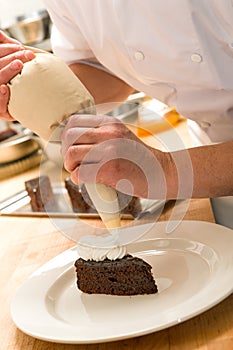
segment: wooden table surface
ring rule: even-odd
[[[10,311],[11,301],[17,288],[37,269],[52,258],[74,245],[74,243],[57,231],[52,222],[48,218],[10,217],[0,216],[0,291],[0,350],[114,350],[118,349],[131,350],[150,350],[154,349],[165,350],[188,350],[192,349],[211,350],[233,350],[233,294],[213,308],[193,318],[178,325],[147,335],[113,342],[97,344],[84,344],[76,345],[60,344],[39,340],[25,334],[16,328],[11,318]],[[40,170],[35,168],[22,174],[0,182],[0,201],[24,188],[24,181],[38,175]],[[208,199],[190,200],[184,219],[214,222],[212,211]],[[158,220],[168,220],[172,210],[173,203],[169,203]],[[44,169],[52,175],[55,164],[47,161]],[[177,211],[177,215],[183,212],[187,202],[180,202]]]

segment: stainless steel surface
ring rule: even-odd
[[[127,102],[123,103],[112,111],[106,114],[115,117],[125,123],[136,124],[138,120],[138,112],[140,105],[140,103],[138,102]]]
[[[8,216],[12,216],[49,217],[47,216],[56,217],[72,217],[95,218],[99,218],[98,213],[74,213],[72,209],[71,203],[66,188],[61,184],[52,184],[52,186],[56,201],[58,205],[59,211],[57,212],[33,212],[30,203],[30,199],[28,195],[26,189],[0,202],[0,215]],[[137,216],[143,216],[143,212],[153,212],[153,207],[155,210],[159,208],[158,207],[157,203],[161,201],[144,199],[140,199],[141,209],[135,218],[130,214],[122,214],[122,219],[137,219]]]
[[[212,198],[211,201],[213,212],[216,222],[216,223],[227,227],[233,229],[233,196],[225,196],[227,197],[222,197]]]
[[[24,15],[17,17],[15,23],[4,29],[9,35],[19,41],[23,44],[27,45],[31,45],[36,44],[41,42],[45,39],[49,37],[50,33],[50,19],[48,14],[46,10],[42,10],[28,16]]]
[[[165,203],[166,205],[167,200],[155,200],[151,205],[139,214],[136,218],[138,220],[139,220],[146,217],[147,215],[152,214],[156,212],[161,211],[163,210]]]
[[[30,198],[26,190],[24,190],[6,199],[0,203],[0,215],[26,216],[44,217],[53,216],[77,216],[72,210],[67,193],[66,189],[59,185],[53,187],[54,194],[59,208],[59,212],[55,213],[39,212],[33,212],[31,208],[30,202]]]

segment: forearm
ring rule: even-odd
[[[70,64],[70,68],[85,86],[94,98],[96,105],[107,103],[118,102],[122,102],[135,90],[120,79],[104,71],[94,67],[84,64],[80,63]]]
[[[220,196],[224,196],[233,195],[233,141],[207,146],[191,148],[192,149],[178,151],[165,154],[164,170],[166,174],[167,186],[167,198],[186,198],[191,196],[193,198],[212,198]]]

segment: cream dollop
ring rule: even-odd
[[[115,234],[110,234],[98,236],[94,235],[88,235],[81,237],[77,245],[78,254],[81,258],[85,260],[102,261],[106,259],[113,260],[120,259],[127,255],[127,250],[126,246],[119,245],[117,230],[116,230]]]

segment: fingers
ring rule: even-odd
[[[112,117],[106,116],[80,115],[71,116],[64,129],[62,136],[62,153],[64,160],[64,167],[71,174],[71,178],[75,183],[92,182],[100,182],[114,187],[121,181],[125,179],[132,182],[135,189],[135,193],[140,193],[146,195],[146,186],[139,183],[137,179],[141,179],[145,183],[144,177],[142,176],[137,164],[141,159],[146,160],[144,144],[121,122]]]
[[[2,50],[2,47],[0,47],[0,69],[8,65],[12,62],[16,60],[19,60],[24,63],[31,60],[35,57],[35,55],[32,51],[28,50],[22,50],[21,47],[18,51],[14,51],[5,49]]]
[[[80,115],[75,115],[70,118],[62,134],[62,143],[61,152],[64,159],[64,165],[67,171],[71,172],[82,163],[93,163],[91,164],[104,162],[109,160],[109,156],[112,159],[117,158],[118,151],[122,153],[125,146],[125,142],[130,141],[138,141],[135,135],[131,133],[129,129],[125,127],[125,125],[111,117],[102,116]]]
[[[85,133],[83,128],[74,128],[67,131],[62,140],[61,154],[65,160],[65,167],[68,171],[72,171],[76,165],[84,161],[90,163],[94,162],[95,163],[99,162],[105,158],[106,154],[114,156],[117,149],[116,144],[111,141],[118,139],[119,141],[124,138],[116,137],[116,132],[114,131],[107,132],[105,128],[94,129],[85,129]],[[119,136],[121,132],[117,132],[117,136]]]
[[[13,120],[13,119],[8,112],[7,108],[9,100],[10,95],[9,88],[6,86],[11,80],[13,78],[22,71],[24,63],[33,59],[35,55],[32,51],[25,49],[20,42],[9,37],[2,31],[0,31],[0,118],[8,120]]]
[[[23,63],[19,60],[17,60],[10,63],[10,64],[0,70],[0,84],[6,84],[15,76],[20,73],[23,67]]]
[[[10,96],[9,88],[4,84],[6,84],[15,76],[19,73],[20,73],[23,67],[23,63],[19,60],[17,60],[12,62],[7,66],[0,70],[0,118],[2,119],[9,120],[13,120],[13,119],[8,112],[8,104]]]
[[[100,180],[101,179],[97,176],[98,172],[99,166],[95,164],[81,164],[83,165],[75,167],[73,170],[70,174],[70,177],[73,182],[77,184],[96,182],[100,183],[103,179],[103,183],[108,184],[106,185],[112,186],[113,182],[115,185],[115,180],[112,176],[111,178],[112,182],[109,182],[109,177],[107,180],[106,177],[106,173],[104,173],[102,179]]]
[[[88,164],[99,163],[103,160],[104,156],[102,150],[98,147],[94,147],[91,145],[81,145],[77,146],[75,145],[71,147],[70,147],[67,152],[64,159],[64,165],[65,169],[69,172],[71,172],[78,166],[82,163]]]
[[[32,51],[24,48],[18,41],[12,40],[8,37],[0,30],[0,85],[8,83],[14,76],[21,72],[24,63],[33,59],[35,55]]]
[[[3,57],[11,54],[18,51],[25,50],[21,45],[17,44],[11,44],[7,43],[9,44],[0,44],[1,46],[0,45],[1,50],[0,51],[0,58],[2,58]]]
[[[2,31],[0,29],[0,43],[11,43],[20,44],[17,40],[13,39],[8,36]]]
[[[148,182],[145,175],[141,169],[137,166],[132,163],[122,159],[113,160],[103,164],[82,164],[74,169],[73,170],[70,175],[72,181],[77,184],[88,183],[92,183],[94,182],[99,183],[103,183],[111,187],[116,188],[120,191],[129,195],[133,195],[144,198],[147,198],[148,192]]]
[[[2,119],[9,120],[13,120],[13,119],[9,114],[7,110],[7,106],[9,98],[9,88],[5,85],[1,85],[0,88],[0,118]]]
[[[70,117],[65,127],[61,137],[62,141],[62,145],[61,152],[64,158],[69,148],[73,145],[84,144],[93,144],[97,143],[101,136],[97,129],[103,122],[103,117],[96,116],[90,115],[74,115]]]
[[[121,122],[115,118],[103,115],[89,115],[79,114],[81,115],[75,114],[77,115],[74,115],[69,118],[67,123],[65,129],[67,129],[75,127],[92,128],[96,128],[104,125],[108,125],[118,123],[116,124],[121,124]]]
[[[73,145],[93,145],[104,141],[109,138],[109,134],[106,133],[105,130],[101,129],[89,128],[80,128],[74,127],[76,128],[71,128],[66,130],[62,135],[62,148],[61,152],[64,157],[66,153],[69,148]]]
[[[62,145],[63,143],[62,151],[63,157],[70,146],[76,144],[96,144],[104,141],[109,139],[120,138],[124,138],[128,130],[122,123],[114,118],[110,117],[103,116],[83,115],[76,115],[72,116],[66,125],[62,134]]]
[[[10,55],[0,58],[0,84],[5,84],[9,82],[13,77],[20,73],[23,68],[23,63],[27,62],[35,57],[34,53],[29,50],[25,50],[23,51],[18,51]]]

